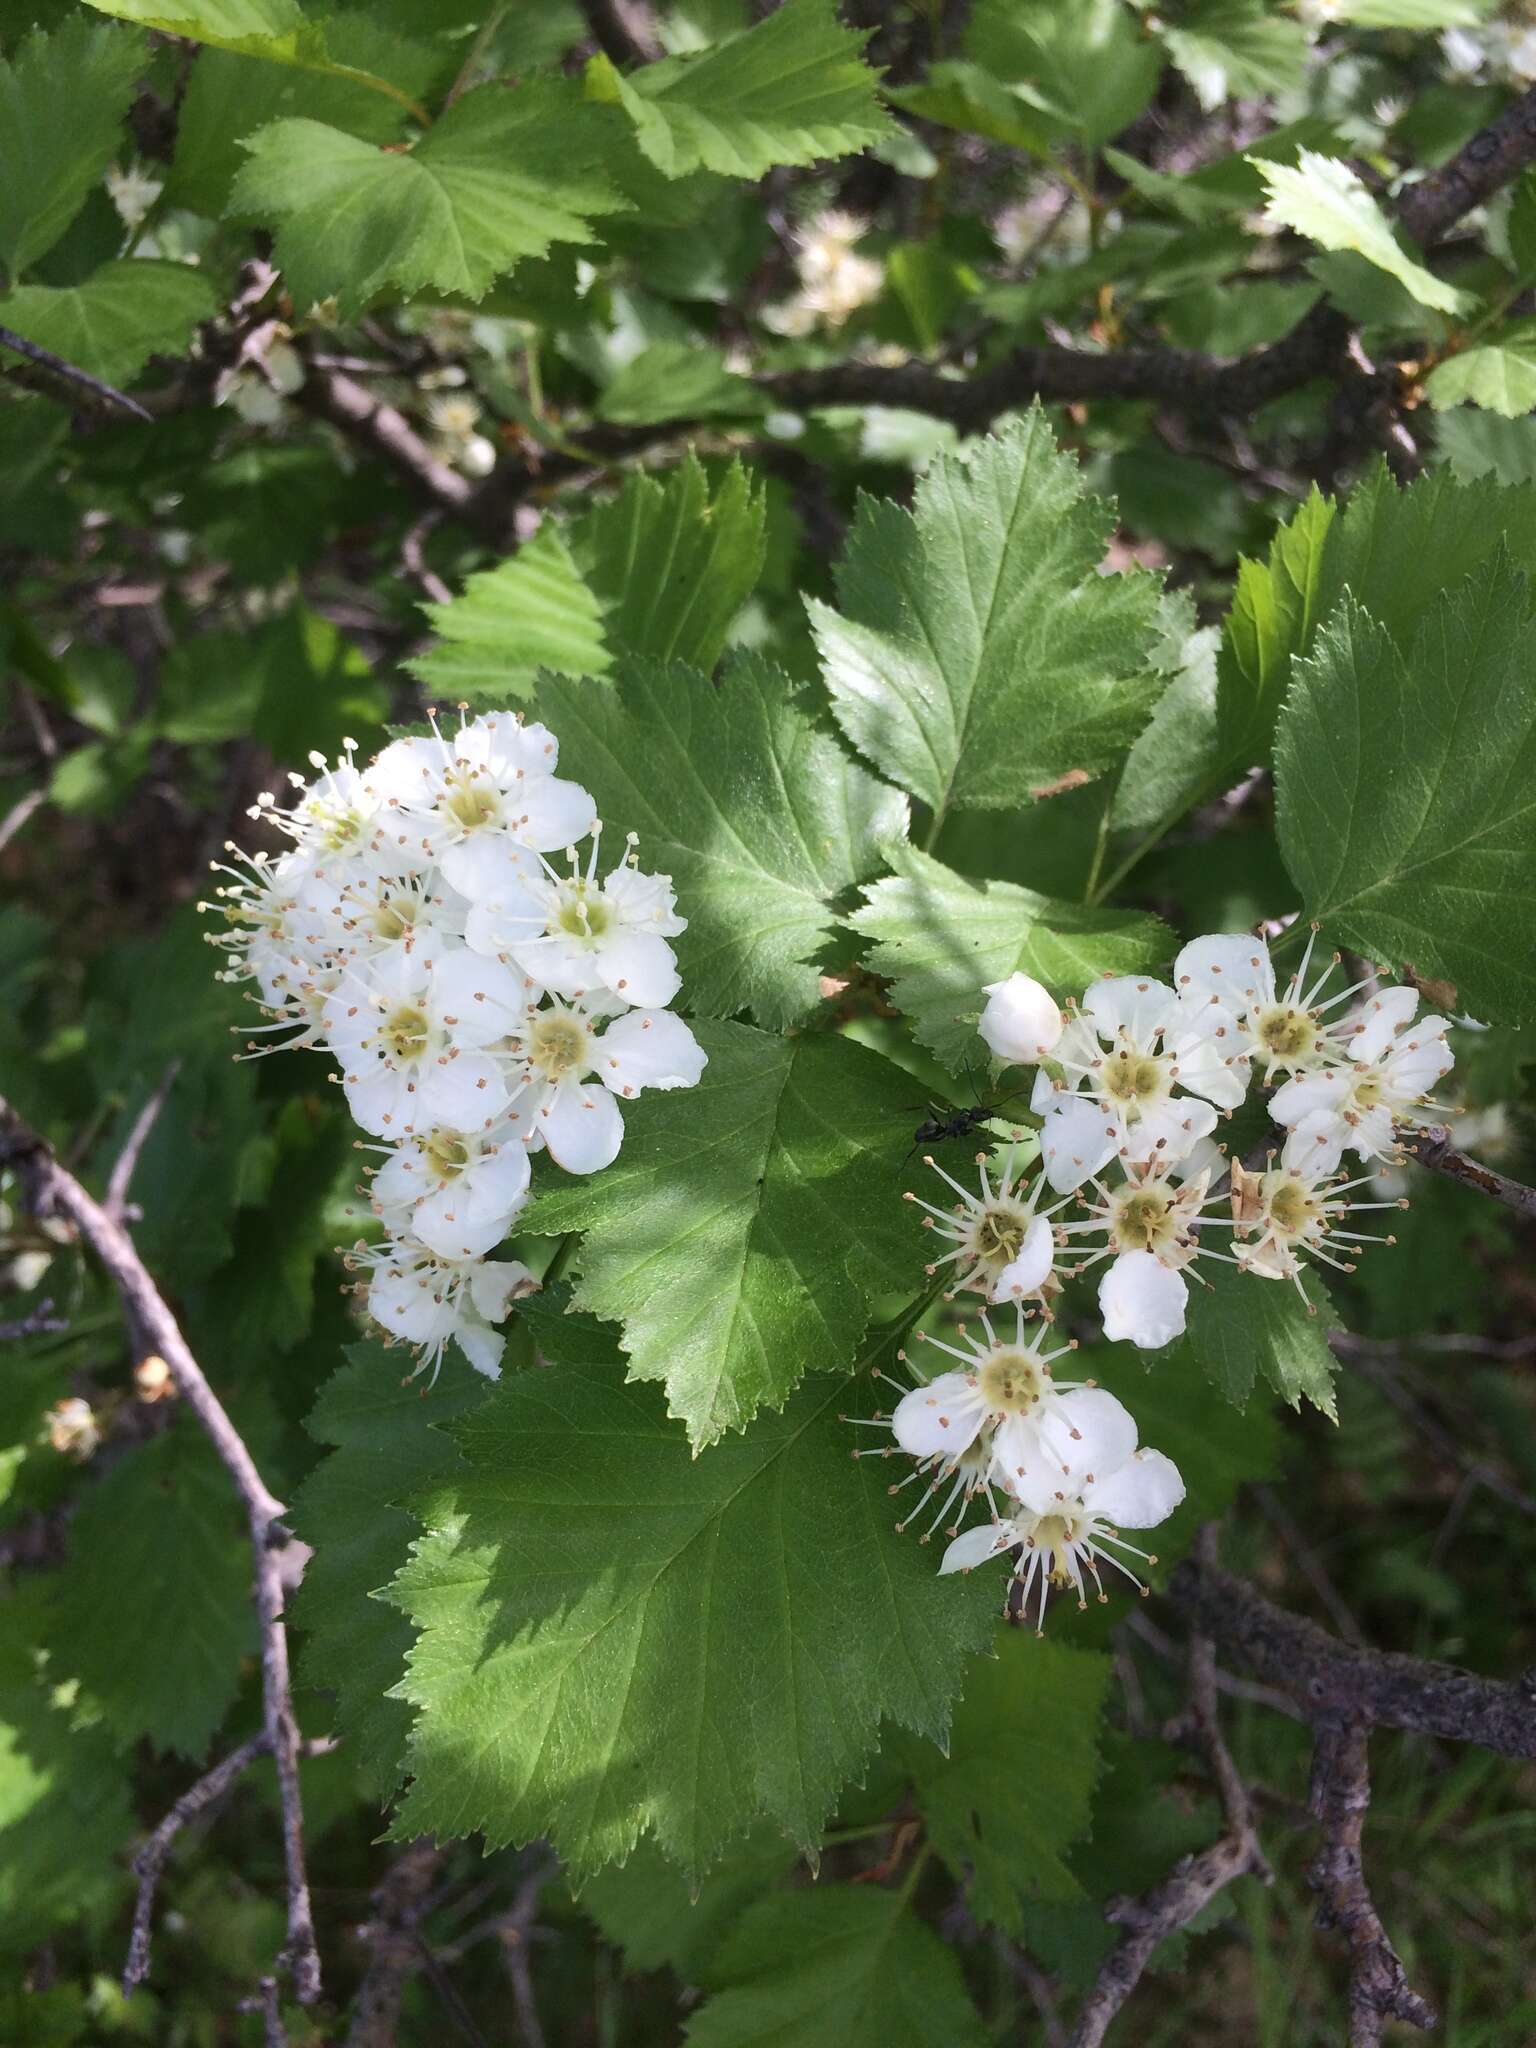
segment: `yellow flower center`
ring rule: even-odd
[[[1147,1188],[1134,1191],[1117,1206],[1112,1225],[1115,1242],[1122,1250],[1150,1250],[1172,1235],[1173,1200],[1160,1189]]]
[[[456,769],[446,779],[446,808],[450,816],[466,830],[474,830],[494,822],[499,814],[499,793],[485,779],[474,772]]]
[[[419,1057],[427,1050],[430,1034],[429,1018],[419,1006],[403,1003],[389,1013],[384,1021],[380,1035],[384,1044],[395,1060],[403,1062]]]
[[[528,1057],[549,1081],[557,1081],[572,1075],[579,1076],[590,1063],[589,1052],[590,1035],[583,1022],[568,1013],[555,1012],[538,1019],[531,1030]]]
[[[1156,1095],[1161,1092],[1162,1072],[1159,1062],[1149,1056],[1122,1047],[1106,1060],[1103,1071],[1103,1084],[1105,1091],[1113,1100],[1128,1104]]]
[[[985,1207],[974,1224],[973,1243],[975,1255],[990,1266],[1000,1269],[1010,1264],[1017,1258],[1022,1247],[1029,1220],[1025,1212],[1015,1206],[998,1204]]]
[[[1002,1350],[992,1354],[979,1371],[979,1389],[991,1413],[1023,1414],[1037,1404],[1048,1383],[1048,1375],[1033,1356],[1021,1350]]]
[[[599,938],[607,932],[613,922],[611,910],[592,892],[584,881],[569,886],[555,920],[557,929],[571,937],[580,940]]]
[[[469,1163],[469,1150],[463,1139],[451,1131],[434,1130],[424,1148],[427,1161],[440,1179],[454,1179]]]
[[[1256,1035],[1261,1045],[1273,1059],[1294,1059],[1315,1051],[1320,1035],[1316,1020],[1307,1012],[1290,1005],[1273,1005],[1260,1013],[1255,1025]]]

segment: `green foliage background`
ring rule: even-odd
[[[977,990],[1021,967],[1065,999],[1103,972],[1164,971],[1185,938],[1291,915],[1468,1016],[1451,1086],[1476,1153],[1530,1181],[1535,998],[1536,172],[1421,249],[1391,224],[1393,181],[1449,160],[1519,90],[1521,11],[1474,0],[974,0],[686,0],[645,10],[459,0],[0,0],[0,1089],[98,1187],[152,1092],[173,1078],[133,1179],[137,1243],[311,1556],[291,1609],[303,1730],[339,1740],[302,1767],[327,2000],[282,2015],[294,2043],[359,2040],[371,1894],[419,1832],[445,1843],[402,1994],[401,2042],[527,2040],[501,1933],[515,1911],[550,2042],[734,2044],[1047,2042],[1032,1982],[1070,2009],[1114,1939],[1102,1911],[1218,1832],[1210,1784],[1164,1727],[1183,1695],[1168,1611],[1058,1610],[1044,1643],[998,1621],[1002,1576],[940,1581],[841,1417],[885,1400],[872,1375],[911,1324],[954,1321],[920,1294],[913,1125],[988,1085]],[[333,1248],[369,1230],[350,1126],[322,1059],[232,1060],[252,1017],[202,944],[207,866],[286,771],[458,701],[541,717],[604,817],[678,886],[684,1007],[711,1060],[701,1087],[635,1103],[611,1171],[546,1183],[515,1248],[549,1278],[492,1390],[452,1359],[427,1397],[355,1319]],[[119,1994],[135,1845],[195,1775],[260,1725],[246,1535],[223,1474],[179,1403],[146,1399],[113,1297],[77,1247],[0,1183],[0,1318],[50,1303],[58,1326],[8,1343],[0,1389],[0,2042],[258,2042],[247,1998],[284,1939],[275,1797],[263,1764],[171,1859],[149,1984]],[[1419,1173],[1398,1239],[1314,1298],[1219,1278],[1168,1353],[1100,1347],[1093,1367],[1188,1479],[1154,1584],[1218,1515],[1228,1560],[1278,1600],[1379,1645],[1510,1676],[1536,1661],[1530,1230],[1462,1187]],[[1378,1904],[1455,2048],[1513,2048],[1536,2035],[1529,1927],[1530,1770],[1428,1741],[1378,1737],[1368,1855]],[[1223,1706],[1279,1882],[1242,1881],[1156,1957],[1124,2039],[1309,2045],[1338,2039],[1342,1961],[1310,1925],[1305,1731],[1239,1685]],[[1322,312],[1352,333],[1374,383],[1299,376],[1235,418],[1200,383]],[[1191,351],[1187,391],[1125,396],[1100,373],[1137,352]],[[816,294],[809,256],[839,239],[866,264],[851,304]],[[964,399],[1022,349],[1047,366],[975,417]],[[49,1438],[69,1398],[89,1401],[102,1441],[81,1459]]]

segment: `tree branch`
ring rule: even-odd
[[[1216,1567],[1188,1559],[1171,1576],[1167,1596],[1197,1628],[1239,1650],[1258,1677],[1295,1697],[1309,1719],[1351,1719],[1477,1745],[1497,1754],[1521,1760],[1536,1759],[1536,1672],[1514,1683],[1485,1678],[1450,1665],[1344,1643],[1315,1623],[1276,1607],[1244,1581]]]
[[[299,1736],[292,1701],[284,1607],[283,1553],[294,1541],[281,1521],[282,1506],[262,1479],[245,1444],[191,1352],[176,1321],[138,1255],[129,1234],[56,1159],[46,1144],[0,1097],[0,1164],[14,1168],[27,1206],[36,1216],[59,1215],[69,1220],[103,1266],[116,1289],[133,1331],[166,1362],[179,1392],[208,1435],[246,1506],[253,1560],[254,1597],[261,1637],[264,1737],[277,1771],[288,1898],[286,1960],[300,2004],[313,2004],[321,1994],[320,1972],[305,1865],[302,1808],[298,1779]]]
[[[125,1998],[149,1975],[154,1902],[163,1866],[177,1835],[187,1824],[220,1799],[259,1756],[269,1753],[269,1740],[265,1728],[210,1769],[177,1800],[136,1854],[131,1867],[139,1880],[128,1953],[121,1981]]]
[[[1512,1209],[1526,1219],[1536,1219],[1536,1190],[1472,1160],[1455,1146],[1451,1131],[1445,1126],[1434,1125],[1399,1133],[1399,1141],[1403,1150],[1425,1167],[1486,1195]]]
[[[1113,2021],[1133,1991],[1154,1951],[1172,1934],[1189,1924],[1220,1892],[1239,1877],[1250,1874],[1269,1884],[1273,1877],[1254,1828],[1251,1801],[1220,1731],[1214,1647],[1208,1635],[1197,1630],[1189,1642],[1189,1698],[1180,1733],[1191,1732],[1206,1755],[1227,1826],[1222,1838],[1202,1852],[1182,1858],[1163,1882],[1139,1898],[1113,1898],[1104,1909],[1106,1918],[1129,1930],[1099,1969],[1071,2033],[1068,2048],[1099,2048]],[[1214,1531],[1202,1532],[1201,1548],[1209,1555],[1214,1546]]]
[[[1366,1885],[1362,1852],[1363,1827],[1370,1797],[1367,1724],[1359,1719],[1324,1720],[1316,1728],[1309,1806],[1322,1827],[1323,1841],[1308,1871],[1308,1883],[1320,1899],[1318,1925],[1342,1932],[1350,1950],[1349,2048],[1377,2048],[1387,2018],[1399,2019],[1426,2031],[1437,2023],[1433,2008],[1409,1986],[1402,1964],[1386,1933]]]
[[[103,1205],[106,1214],[115,1222],[132,1221],[128,1203],[131,1182],[141,1154],[179,1073],[181,1062],[177,1058],[169,1064],[160,1081],[144,1103],[111,1170]]]

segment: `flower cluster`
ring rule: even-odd
[[[528,1198],[532,1155],[544,1150],[565,1171],[587,1175],[612,1163],[623,1140],[622,1103],[645,1089],[694,1086],[706,1059],[686,1025],[668,1008],[680,985],[670,940],[683,930],[668,877],[639,872],[632,840],[610,872],[599,874],[600,824],[589,792],[557,774],[557,741],[546,728],[501,711],[394,742],[363,768],[350,745],[336,766],[321,761],[286,809],[264,795],[252,812],[294,842],[280,857],[231,855],[216,896],[229,928],[211,937],[229,956],[222,978],[251,985],[267,1016],[268,1050],[313,1046],[332,1054],[353,1116],[381,1158],[371,1173],[371,1198],[385,1241],[356,1249],[372,1317],[435,1367],[451,1339],[480,1371],[495,1376],[504,1341],[495,1327],[535,1281],[522,1264],[490,1258]]]
[[[803,336],[819,328],[840,329],[856,310],[877,297],[884,284],[884,265],[877,259],[858,253],[857,245],[868,232],[868,222],[846,212],[834,209],[822,211],[794,231],[794,251],[798,290],[768,315],[770,325],[787,336]]]
[[[1146,1558],[1118,1532],[1156,1526],[1184,1497],[1179,1472],[1163,1454],[1138,1448],[1136,1424],[1120,1401],[1091,1382],[1057,1382],[1050,1369],[1073,1345],[1048,1348],[1046,1333],[1064,1279],[1102,1265],[1097,1297],[1105,1336],[1155,1350],[1184,1332],[1190,1268],[1215,1259],[1257,1278],[1301,1283],[1307,1259],[1348,1271],[1360,1245],[1381,1239],[1356,1227],[1359,1212],[1404,1206],[1401,1200],[1355,1200],[1396,1152],[1396,1128],[1419,1117],[1432,1086],[1453,1064],[1443,1017],[1419,1017],[1416,990],[1367,980],[1328,994],[1337,955],[1311,980],[1314,933],[1295,971],[1282,987],[1265,942],[1244,934],[1200,937],[1178,954],[1171,984],[1144,977],[1106,977],[1063,1011],[1041,985],[1021,973],[987,986],[978,1031],[1000,1064],[1036,1068],[1029,1106],[1038,1124],[1039,1171],[1020,1171],[1018,1142],[994,1164],[981,1154],[976,1193],[927,1159],[958,1201],[919,1204],[942,1249],[926,1270],[989,1304],[1013,1306],[1014,1331],[1000,1336],[983,1308],[984,1340],[941,1346],[956,1364],[905,1391],[892,1413],[871,1420],[895,1441],[855,1456],[908,1454],[926,1483],[913,1514],[939,1503],[923,1540],[981,1496],[992,1521],[962,1534],[955,1516],[941,1570],[960,1570],[1012,1550],[1024,1610],[1053,1584],[1098,1589],[1104,1563],[1135,1579],[1128,1557]],[[1252,1167],[1228,1161],[1213,1135],[1259,1079],[1284,1140]],[[1350,1178],[1340,1170],[1346,1151],[1370,1169]]]

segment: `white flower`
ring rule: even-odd
[[[854,311],[880,294],[884,280],[883,263],[856,253],[855,245],[868,231],[868,223],[852,214],[829,208],[794,230],[799,290],[792,299],[774,310],[770,322],[781,333],[795,335],[808,333],[817,325],[842,326]]]
[[[430,397],[427,406],[427,416],[436,432],[449,441],[465,441],[475,432],[481,415],[481,406],[477,399],[465,393],[443,393]]]
[[[1390,1156],[1397,1122],[1415,1122],[1429,1090],[1455,1063],[1446,1039],[1447,1019],[1432,1015],[1416,1021],[1417,992],[1407,986],[1384,989],[1340,1028],[1339,1037],[1348,1054],[1339,1063],[1289,1081],[1270,1098],[1270,1115],[1289,1130],[1281,1162],[1316,1178],[1336,1171],[1345,1150],[1352,1150],[1363,1160]]]
[[[326,1039],[342,1064],[343,1085],[356,1122],[373,1135],[402,1136],[441,1125],[460,1131],[486,1127],[506,1111],[517,1076],[506,1057],[488,1050],[523,1015],[527,994],[520,979],[500,964],[461,951],[438,958],[421,949],[400,949],[351,965],[324,1009]]]
[[[497,1379],[505,1340],[491,1325],[504,1320],[513,1300],[536,1290],[540,1284],[521,1262],[450,1262],[432,1256],[426,1249],[407,1242],[354,1250],[348,1264],[373,1268],[366,1295],[369,1313],[392,1337],[404,1341],[420,1353],[416,1372],[431,1366],[434,1381],[448,1342],[455,1341],[476,1370]]]
[[[59,1399],[48,1411],[47,1441],[53,1450],[77,1463],[87,1462],[101,1445],[102,1434],[96,1415],[89,1402],[77,1395]]]
[[[557,999],[527,1014],[518,1029],[516,1046],[527,1075],[526,1108],[553,1159],[569,1172],[584,1174],[600,1170],[616,1157],[624,1134],[618,1098],[630,1098],[647,1087],[666,1090],[696,1085],[708,1061],[686,1024],[666,1009],[633,1009],[608,1023],[620,1006],[616,999],[594,997],[568,1004]]]
[[[403,738],[387,747],[364,778],[368,792],[387,808],[386,835],[415,865],[439,864],[445,879],[471,901],[494,900],[511,885],[538,871],[529,854],[571,845],[591,831],[596,815],[591,797],[580,785],[556,776],[557,740],[542,724],[526,725],[513,713],[493,712],[462,725],[456,734]]]
[[[441,1259],[465,1261],[488,1252],[504,1238],[525,1201],[529,1184],[528,1119],[514,1113],[488,1130],[464,1132],[445,1127],[433,1127],[385,1150],[385,1162],[374,1176],[371,1191],[373,1207],[393,1238],[414,1237]]]
[[[654,1009],[667,1005],[681,986],[672,949],[666,942],[686,930],[686,920],[676,915],[674,894],[669,876],[639,874],[631,863],[634,834],[626,843],[626,858],[599,883],[595,878],[601,827],[594,827],[592,850],[583,874],[572,851],[570,875],[561,877],[544,861],[541,873],[510,883],[499,897],[472,904],[465,925],[467,943],[477,952],[507,956],[554,994],[575,999],[598,985],[631,1006]]]
[[[955,1265],[955,1289],[980,1291],[993,1303],[1045,1298],[1051,1290],[1056,1243],[1049,1219],[1065,1206],[1069,1197],[1043,1210],[1037,1206],[1045,1184],[1041,1174],[1026,1193],[1022,1176],[1015,1181],[1013,1167],[1016,1147],[1009,1147],[995,1189],[989,1179],[986,1154],[977,1154],[981,1191],[975,1195],[955,1180],[927,1154],[923,1159],[961,1199],[952,1209],[940,1208],[909,1192],[903,1196],[927,1210],[923,1227],[936,1231],[954,1246],[924,1270],[932,1277],[943,1265]]]
[[[1221,1005],[1203,1000],[1186,1002],[1162,983],[1134,976],[1102,980],[1085,994],[1081,1014],[1072,1017],[1056,1049],[1055,1061],[1064,1079],[1057,1080],[1043,1067],[1033,1088],[1032,1107],[1044,1116],[1041,1145],[1048,1181],[1060,1193],[1076,1188],[1117,1157],[1127,1164],[1181,1160],[1216,1127],[1216,1106],[1230,1109],[1242,1100],[1250,1073],[1233,1018]]]
[[[1249,934],[1215,934],[1191,941],[1178,953],[1174,969],[1175,983],[1186,1002],[1213,1001],[1236,1021],[1244,1052],[1262,1063],[1267,1073],[1300,1073],[1337,1057],[1337,1048],[1323,1019],[1327,1011],[1354,994],[1362,984],[1340,991],[1321,1004],[1317,1002],[1340,957],[1334,953],[1309,990],[1307,981],[1317,930],[1313,925],[1300,963],[1283,989],[1279,988],[1266,942]]]
[[[1146,1587],[1121,1553],[1155,1565],[1156,1557],[1124,1541],[1118,1528],[1148,1529],[1164,1522],[1184,1497],[1184,1484],[1173,1462],[1157,1451],[1137,1448],[1136,1424],[1124,1406],[1103,1389],[1091,1389],[1092,1407],[1080,1407],[1080,1434],[1061,1458],[1055,1444],[1045,1447],[1014,1478],[1011,1489],[1020,1507],[1001,1523],[969,1529],[948,1545],[940,1572],[965,1571],[1017,1547],[1020,1553],[1013,1569],[1021,1584],[1020,1611],[1025,1614],[1038,1584],[1037,1629],[1042,1629],[1050,1586],[1073,1588],[1080,1608],[1087,1605],[1085,1578],[1092,1578],[1100,1602],[1106,1599],[1098,1566],[1111,1565],[1146,1593]]]
[[[1234,1246],[1237,1264],[1244,1272],[1293,1281],[1313,1314],[1316,1306],[1307,1298],[1299,1276],[1304,1255],[1346,1272],[1354,1271],[1352,1253],[1362,1244],[1375,1241],[1395,1243],[1393,1236],[1380,1237],[1340,1227],[1344,1220],[1359,1212],[1408,1207],[1406,1199],[1353,1202],[1345,1198],[1353,1189],[1372,1184],[1371,1174],[1347,1181],[1293,1167],[1269,1167],[1260,1174],[1233,1163],[1230,1196],[1235,1231]]]
[[[1054,1050],[1066,1025],[1062,1012],[1043,985],[1021,972],[1016,972],[1003,981],[983,986],[988,999],[976,1029],[996,1057],[1008,1063],[1033,1064],[1045,1058]]]
[[[163,181],[152,177],[139,165],[130,165],[125,171],[114,165],[105,172],[104,182],[108,195],[123,224],[130,229],[140,226],[163,191]]]
[[[1015,1333],[1010,1343],[997,1336],[985,1311],[981,1314],[985,1343],[966,1336],[966,1350],[919,1333],[918,1341],[931,1344],[960,1362],[960,1369],[946,1371],[909,1391],[898,1404],[890,1423],[900,1449],[921,1460],[941,1456],[953,1459],[979,1443],[990,1449],[995,1474],[1011,1471],[1032,1452],[1042,1429],[1066,1441],[1076,1425],[1068,1403],[1082,1389],[1079,1382],[1054,1383],[1050,1366],[1076,1348],[1075,1340],[1047,1351],[1043,1331],[1026,1334],[1023,1308],[1015,1310]]]
[[[1182,1271],[1201,1255],[1222,1257],[1201,1246],[1196,1235],[1207,1199],[1211,1169],[1188,1170],[1193,1161],[1172,1161],[1127,1170],[1126,1177],[1112,1188],[1094,1182],[1100,1199],[1084,1219],[1062,1226],[1067,1236],[1104,1232],[1105,1245],[1089,1253],[1073,1271],[1082,1272],[1106,1257],[1114,1261],[1099,1285],[1099,1305],[1108,1337],[1130,1341],[1144,1349],[1160,1348],[1184,1332],[1188,1290]]]

